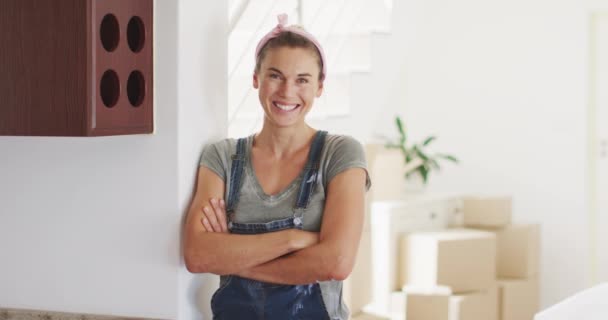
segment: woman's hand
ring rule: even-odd
[[[225,205],[224,199],[217,199],[213,198],[209,200],[210,206],[205,206],[203,209],[203,217],[201,218],[201,222],[206,232],[221,232],[226,233],[228,232]],[[315,232],[309,232],[295,229],[289,230],[291,247],[296,250],[303,249],[316,244],[319,242],[319,233]]]
[[[201,222],[207,232],[221,232],[226,233],[228,232],[226,214],[225,207],[225,203],[223,199],[219,199],[211,198],[209,202],[210,202],[210,206],[205,206],[203,209],[203,217],[201,218]]]

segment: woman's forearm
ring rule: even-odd
[[[213,232],[199,232],[187,235],[184,255],[188,271],[195,273],[212,273],[220,275],[235,274],[241,271],[272,260],[294,251],[310,246],[318,241],[318,235],[315,233],[296,230],[286,230],[270,233],[250,235],[243,235]]]
[[[344,280],[352,270],[353,261],[350,261],[346,256],[340,255],[339,250],[333,250],[331,245],[321,243],[273,260],[241,271],[237,275],[255,280],[274,283],[295,285],[312,283],[317,281],[338,280]]]

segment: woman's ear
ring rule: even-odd
[[[322,81],[319,81],[318,88],[316,95],[317,98],[321,96],[323,92],[324,86],[324,80],[320,80]]]
[[[254,72],[253,77],[253,87],[256,89],[260,88],[259,87],[259,82],[257,72]]]

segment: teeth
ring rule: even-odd
[[[276,103],[275,104],[276,106],[281,109],[285,111],[290,111],[294,109],[299,105],[295,104],[297,105],[284,105]]]

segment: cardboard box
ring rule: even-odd
[[[533,320],[535,313],[539,311],[539,281],[538,276],[527,279],[521,280],[511,280],[499,279],[498,282],[499,291],[498,295],[499,307],[499,320]]]
[[[406,293],[406,315],[405,319],[410,320],[450,320],[449,317],[450,295],[442,294],[424,294]]]
[[[540,226],[536,224],[528,225],[512,225],[496,231],[497,243],[497,278],[521,278],[525,279],[536,275],[539,271]]]
[[[401,253],[400,278],[403,286],[423,287],[448,286],[455,293],[469,292],[488,289],[495,283],[496,265],[496,239],[494,233],[485,231],[466,229],[450,229],[434,232],[416,232],[402,237],[401,246]]]
[[[365,311],[380,314],[388,313],[391,292],[400,291],[403,285],[400,279],[400,258],[401,254],[400,243],[401,236],[412,232],[445,230],[448,225],[449,217],[458,209],[462,209],[462,201],[460,196],[428,196],[401,201],[374,201],[371,206],[371,258],[373,262],[371,266],[371,282],[372,302],[365,307]]]
[[[487,290],[469,294],[461,295],[455,295],[450,298],[450,320],[498,320],[498,290],[497,286],[494,286]]]
[[[433,293],[429,292],[394,292],[391,297],[391,319],[424,320],[498,320],[498,305],[497,292],[498,288],[494,285],[489,289],[473,293],[458,295],[452,295],[447,292],[437,292]]]
[[[500,197],[496,196],[492,197],[477,197],[469,196],[463,198],[463,222],[465,227],[501,228],[511,224],[512,206],[512,201],[511,197]]]
[[[369,191],[370,196],[374,201],[402,199],[404,196],[404,180],[402,172],[404,164],[403,156],[399,150],[393,149],[386,149],[384,145],[376,144],[366,144],[365,149],[366,157],[368,165],[368,172],[373,183],[373,187]]]
[[[351,317],[352,320],[395,320],[388,317],[383,316],[379,315],[371,314],[363,312]]]
[[[401,291],[396,291],[391,293],[390,298],[390,309],[388,314],[392,320],[417,319],[444,319],[447,315],[449,311],[449,301],[444,304],[443,300],[447,297],[449,298],[452,292],[450,288],[442,286],[434,287],[422,288],[407,286]],[[426,306],[434,308],[433,310],[425,310]],[[412,305],[408,310],[408,301]],[[407,319],[405,314],[409,314]]]

